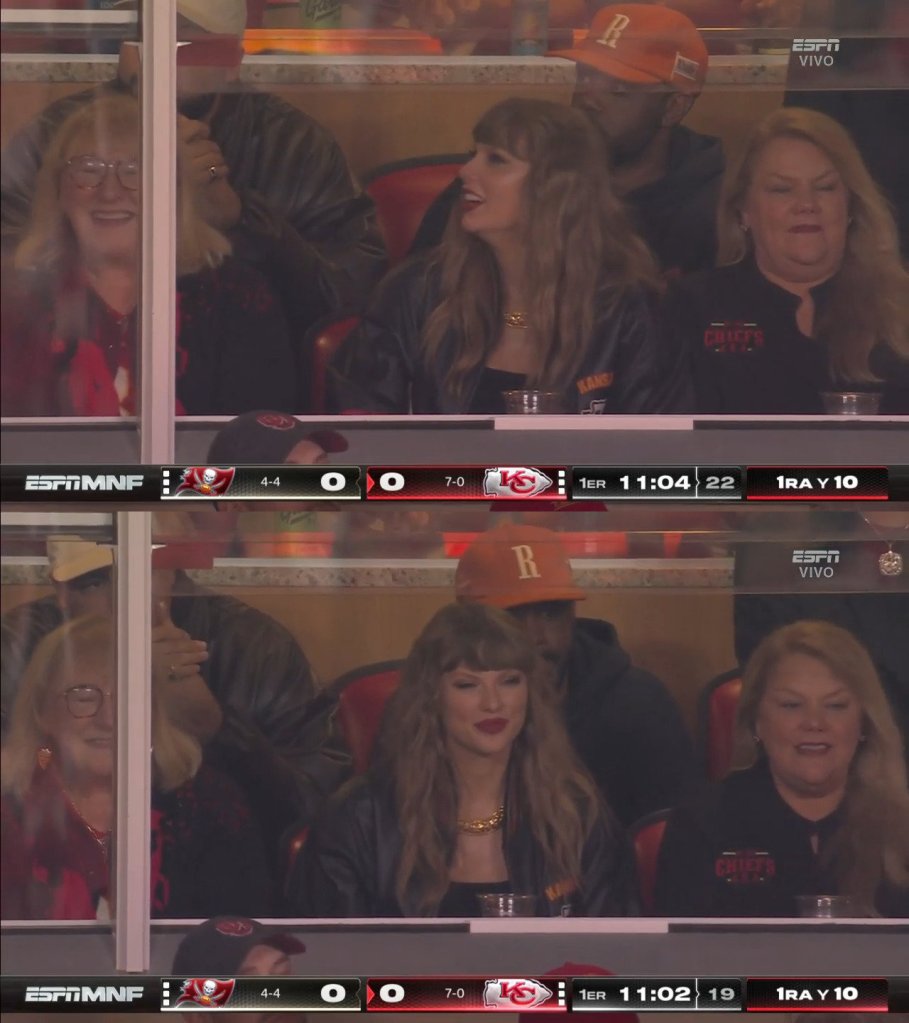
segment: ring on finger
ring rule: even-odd
[[[208,170],[211,182],[214,182],[219,176],[218,170],[215,165],[211,165]]]
[[[168,672],[168,680],[172,682],[176,681],[177,677],[178,677],[176,664],[170,664]]]

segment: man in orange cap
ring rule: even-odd
[[[595,14],[587,36],[573,48],[548,54],[573,60],[578,68],[573,104],[588,115],[593,125],[607,136],[612,156],[611,180],[629,208],[639,231],[665,273],[687,273],[715,266],[716,209],[725,162],[720,140],[685,128],[681,123],[697,98],[706,77],[708,53],[696,26],[681,12],[656,4],[639,3],[605,6]],[[437,245],[461,190],[459,178],[436,201],[425,216],[412,247],[413,251]]]
[[[586,595],[574,582],[571,565],[557,533],[538,527],[508,524],[481,534],[463,554],[456,573],[457,598],[506,609],[525,626],[562,692],[566,726],[578,755],[602,790],[613,810],[626,826],[650,812],[675,805],[695,776],[692,747],[676,704],[658,678],[634,666],[620,644],[614,627],[606,621],[576,618],[574,605]]]

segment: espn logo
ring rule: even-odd
[[[793,550],[792,561],[793,564],[828,564],[826,565],[838,564],[840,560],[840,550],[817,549],[813,550],[805,549]]]
[[[144,986],[99,986],[95,987],[84,985],[30,985],[25,988],[24,1001],[36,1003],[54,1003],[58,1002],[81,1003],[132,1003],[144,999]]]
[[[839,52],[840,46],[840,40],[837,38],[819,38],[817,39],[795,38],[792,44],[792,52],[803,53],[830,53]]]
[[[24,487],[25,491],[52,491],[117,492],[132,491],[143,486],[145,475],[137,474],[120,475],[54,474],[28,474],[25,478]]]
[[[840,551],[829,549],[799,549],[792,552],[792,563],[799,566],[799,574],[803,579],[820,578],[832,578],[835,574],[832,566],[838,564],[840,560]]]

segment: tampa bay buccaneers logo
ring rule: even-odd
[[[235,468],[224,468],[195,466],[186,468],[182,474],[180,483],[175,492],[175,496],[193,496],[216,497],[226,495],[233,481],[236,472]]]
[[[191,978],[184,981],[176,1006],[187,1003],[191,1003],[202,1008],[214,1009],[226,1006],[230,999],[236,983],[234,979],[222,980],[207,978]]]

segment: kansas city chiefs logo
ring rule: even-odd
[[[513,1011],[533,1009],[548,1001],[553,995],[552,991],[538,980],[525,978],[503,978],[486,981],[484,987],[484,1004],[486,1008],[501,1008]]]
[[[490,497],[532,498],[546,491],[553,486],[553,481],[541,470],[531,467],[499,467],[486,469],[484,477],[484,495]]]

